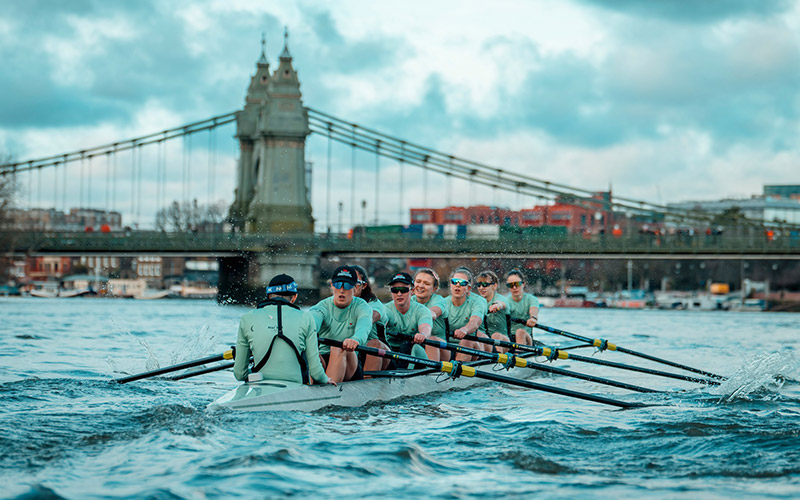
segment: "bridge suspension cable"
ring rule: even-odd
[[[125,140],[36,159],[0,164],[0,176],[18,176],[27,174],[22,195],[28,209],[51,207],[64,213],[71,207],[94,210],[99,208],[114,212],[121,211],[126,224],[142,227],[143,220],[149,221],[149,217],[164,209],[170,198],[186,202],[190,195],[196,199],[208,198],[208,207],[212,205],[217,186],[217,151],[216,128],[235,122],[237,113],[233,112]],[[205,178],[191,169],[197,170],[197,162],[191,163],[194,150],[191,135],[208,130],[207,164]],[[187,148],[183,157],[168,148],[169,141],[175,142],[182,138]],[[170,163],[180,164],[179,157],[184,161],[183,168],[170,168],[168,177],[168,158],[173,158]],[[184,197],[178,198],[179,192],[182,188]],[[207,186],[198,186],[205,181]],[[154,149],[146,146],[157,145]],[[175,179],[182,174],[183,179]]]
[[[326,135],[329,139],[394,160],[402,165],[407,164],[420,167],[427,171],[439,173],[446,177],[447,203],[452,203],[452,178],[467,181],[472,186],[478,184],[510,192],[548,199],[565,198],[572,204],[595,208],[602,207],[657,219],[667,216],[680,220],[709,222],[714,216],[710,214],[678,209],[641,200],[617,196],[610,200],[598,199],[594,191],[539,179],[528,175],[509,171],[444,153],[440,151],[394,137],[379,131],[355,124],[313,108],[308,108],[309,128],[314,132]],[[752,225],[763,225],[771,222],[746,218],[745,223]]]
[[[236,118],[237,112],[231,112],[181,126],[146,135],[68,153],[20,162],[15,162],[0,164],[0,175],[6,175],[55,165],[59,163],[65,164],[78,161],[83,157],[89,158],[110,152],[115,153],[132,149],[138,146],[144,146],[214,128],[234,122]]]

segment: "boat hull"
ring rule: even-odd
[[[225,408],[248,411],[278,411],[282,410],[313,411],[329,406],[350,407],[359,407],[372,402],[390,401],[398,398],[465,388],[489,382],[487,380],[475,377],[460,377],[454,380],[439,372],[431,372],[424,370],[414,376],[380,377],[342,383],[337,386],[329,385],[309,385],[273,380],[264,380],[257,382],[248,382],[229,392],[211,404],[208,408]],[[534,371],[527,369],[518,369],[513,372],[515,377],[528,378]],[[491,370],[493,365],[485,365],[483,370]]]

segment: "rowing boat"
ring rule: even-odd
[[[247,382],[232,390],[210,404],[209,408],[225,408],[248,411],[277,411],[281,410],[314,411],[328,406],[349,407],[359,407],[369,403],[387,401],[403,397],[407,397],[464,388],[489,382],[477,377],[462,377],[451,379],[441,372],[429,369],[420,370],[401,370],[376,372],[372,378],[341,383],[336,386],[330,385],[310,385],[274,380],[263,380],[255,382]],[[497,365],[491,361],[478,361],[469,364],[481,370],[491,370]],[[514,375],[523,378],[529,378],[534,372],[530,370],[521,370]]]

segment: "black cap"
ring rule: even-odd
[[[288,295],[293,295],[297,293],[297,285],[295,281],[291,276],[284,274],[279,274],[271,279],[266,290],[267,295],[271,294]]]
[[[356,270],[350,266],[341,266],[336,268],[331,279],[331,282],[334,283],[340,282],[347,283],[353,286],[357,285],[358,277]]]
[[[409,285],[413,285],[413,280],[410,274],[403,272],[398,272],[391,278],[387,284],[389,286],[395,283],[401,283]]]

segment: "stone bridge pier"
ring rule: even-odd
[[[305,157],[305,140],[310,133],[308,113],[302,102],[298,76],[293,66],[288,47],[288,33],[284,33],[285,45],[280,55],[278,68],[271,74],[263,38],[261,56],[258,61],[247,92],[244,109],[237,114],[237,137],[240,148],[235,196],[228,218],[236,232],[273,236],[313,236],[314,222],[311,211]],[[283,251],[277,247],[274,251],[222,258],[220,264],[220,300],[251,303],[263,299],[263,290],[273,275],[283,273],[292,275],[305,294],[317,293],[316,272],[319,256],[305,251]]]

